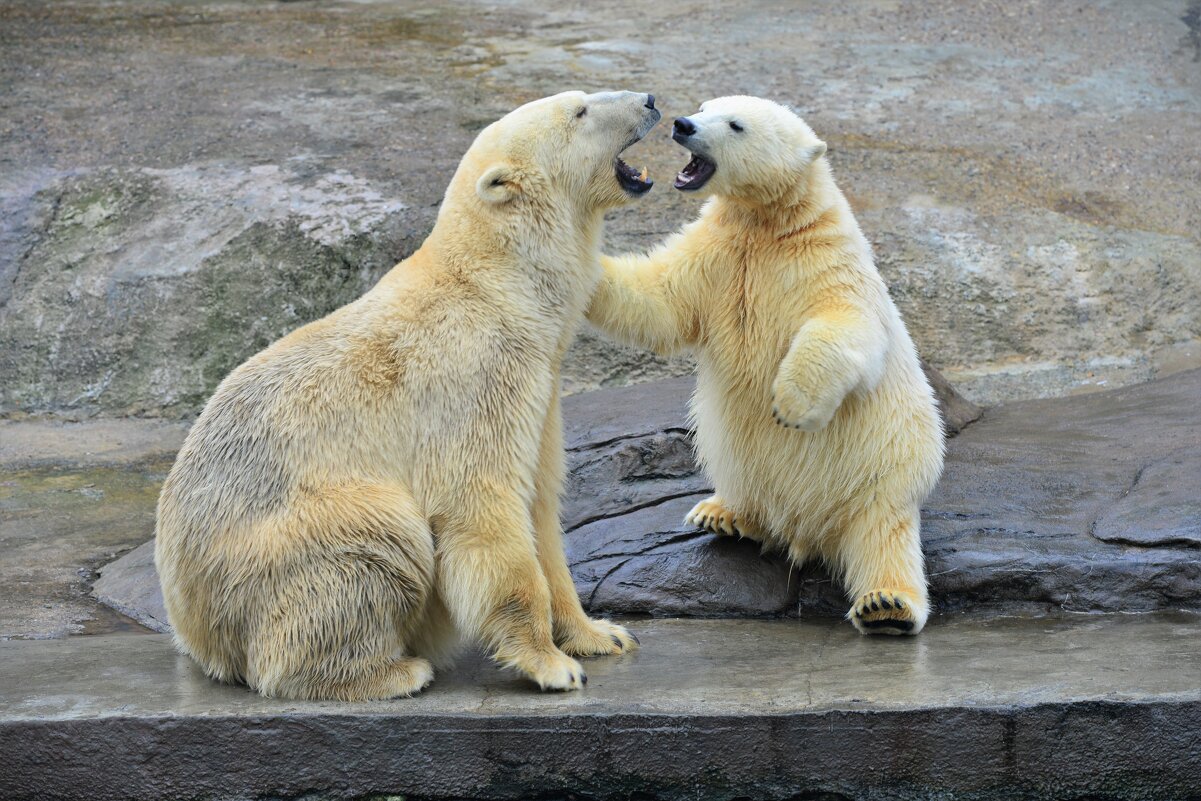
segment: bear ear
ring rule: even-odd
[[[476,185],[477,192],[481,199],[490,204],[501,204],[507,202],[515,197],[520,193],[520,189],[515,180],[514,170],[507,164],[496,164],[487,169],[479,178]]]
[[[802,166],[808,166],[827,153],[827,146],[825,142],[819,140],[816,144],[804,146],[799,149],[798,153]]]

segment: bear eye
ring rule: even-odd
[[[585,116],[587,112],[587,107],[585,106],[578,111],[575,116],[577,119],[581,118]]]
[[[729,125],[731,129],[737,132],[743,132],[744,129],[742,125],[735,121],[730,121]]]

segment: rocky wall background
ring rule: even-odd
[[[433,222],[445,183],[477,130],[520,102],[568,88],[653,90],[669,119],[718,94],[753,93],[792,103],[831,145],[831,159],[923,354],[972,400],[986,403],[1117,386],[1201,364],[1201,6],[1197,2],[1109,3],[905,4],[671,3],[628,8],[612,2],[563,3],[548,12],[529,0],[502,3],[263,2],[53,3],[18,0],[0,5],[0,415],[191,417],[227,370],[283,333],[352,299],[419,244]],[[613,251],[650,246],[696,213],[697,202],[669,188],[684,158],[662,127],[633,152],[660,183],[641,203],[612,216],[608,245]],[[687,358],[666,361],[618,347],[585,331],[572,352],[564,378],[568,392],[689,372]]]

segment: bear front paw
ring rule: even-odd
[[[621,654],[636,649],[639,644],[638,638],[624,627],[605,620],[584,619],[583,624],[573,627],[558,645],[566,653],[572,656],[580,657]]]
[[[808,432],[815,432],[824,428],[832,419],[837,409],[837,405],[813,400],[811,395],[802,391],[792,382],[781,381],[773,388],[772,407],[772,416],[777,424],[787,428],[797,429]]]
[[[561,691],[582,689],[587,683],[587,677],[580,663],[557,649],[534,657],[519,667],[544,691]]]

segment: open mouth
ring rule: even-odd
[[[653,185],[653,180],[648,179],[648,169],[644,166],[640,173],[627,164],[620,158],[616,158],[614,164],[614,170],[618,182],[624,191],[632,195],[641,195],[650,190]]]
[[[639,196],[644,194],[652,188],[654,182],[648,178],[648,169],[644,166],[640,172],[631,167],[619,157],[621,152],[643,139],[661,118],[661,113],[654,108],[654,99],[652,95],[648,95],[641,122],[627,144],[623,147],[614,161],[614,173],[621,188],[628,194],[632,196]]]
[[[674,183],[676,189],[684,191],[693,191],[702,188],[716,171],[717,165],[712,161],[698,154],[693,154],[692,158],[684,168],[678,174]]]

